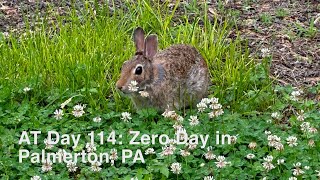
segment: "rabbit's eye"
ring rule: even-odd
[[[139,66],[135,69],[135,74],[138,75],[140,75],[142,72],[142,68],[143,67]]]

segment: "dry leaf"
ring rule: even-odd
[[[7,15],[12,15],[17,14],[17,9],[16,9],[12,7],[2,5],[4,6],[0,7],[0,11],[1,10]]]

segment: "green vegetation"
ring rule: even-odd
[[[288,16],[289,14],[288,10],[283,8],[280,8],[276,10],[276,16],[282,18]]]
[[[39,176],[44,179],[130,179],[135,177],[139,179],[202,179],[207,176],[217,179],[261,179],[265,177],[272,179],[279,179],[279,174],[287,179],[292,176],[293,169],[301,168],[305,172],[295,175],[299,178],[316,179],[316,170],[320,170],[319,151],[320,145],[319,140],[319,104],[312,100],[303,99],[301,93],[291,87],[273,87],[269,75],[269,57],[258,63],[249,57],[248,49],[240,39],[231,40],[227,37],[231,29],[231,23],[226,22],[210,21],[206,12],[207,6],[199,7],[194,1],[183,10],[196,12],[192,17],[187,14],[180,16],[175,14],[180,4],[170,5],[140,0],[136,3],[126,2],[122,10],[114,7],[112,12],[107,5],[102,6],[86,3],[80,15],[75,6],[66,16],[57,16],[53,24],[48,24],[45,18],[39,27],[27,29],[26,34],[20,36],[12,35],[7,38],[1,37],[0,50],[0,176],[4,179],[29,179],[34,176]],[[146,32],[158,34],[160,48],[163,49],[173,44],[181,43],[192,44],[198,49],[208,62],[212,83],[209,98],[218,97],[225,114],[209,119],[210,107],[204,108],[203,113],[197,109],[192,109],[165,117],[151,109],[135,111],[127,98],[121,96],[115,89],[115,82],[119,78],[120,68],[123,62],[133,56],[134,52],[132,33],[137,26],[143,27]],[[91,140],[88,134],[93,131],[96,135],[96,153],[112,152],[115,147],[118,156],[113,165],[107,163],[94,167],[89,163],[78,162],[76,170],[72,173],[65,163],[54,163],[51,170],[43,167],[42,163],[31,163],[29,158],[19,163],[19,149],[26,149],[33,153],[41,153],[42,148],[49,152],[58,152],[59,148],[71,153],[80,153],[91,148],[86,144]],[[130,130],[140,131],[141,134],[166,134],[172,139],[177,131],[173,128],[182,125],[189,134],[208,134],[210,138],[204,148],[200,148],[201,142],[193,149],[185,145],[164,146],[157,141],[153,144],[130,145]],[[44,142],[47,132],[53,130],[63,134],[82,134],[78,146],[57,144],[50,148]],[[146,163],[134,162],[132,157],[126,164],[121,162],[124,148],[134,151],[141,150]],[[41,132],[37,145],[23,143],[18,145],[23,130],[29,132],[37,130]],[[231,145],[216,145],[216,132],[233,135]],[[176,175],[171,167],[177,161],[181,166],[181,173]],[[310,89],[306,89],[304,93],[316,94],[320,92],[320,86]],[[161,156],[165,147],[172,147],[173,155]],[[190,124],[191,116],[198,116],[199,125]],[[264,131],[270,131],[277,143],[270,146],[269,133]],[[157,154],[144,155],[147,148],[153,148]],[[99,144],[101,137],[96,134],[105,131],[104,144]],[[275,167],[268,170],[266,162],[271,163]],[[247,154],[255,154],[254,159],[248,159]],[[285,159],[284,164],[276,164],[279,159]],[[181,149],[186,154],[191,155],[181,156]],[[114,130],[116,137],[109,136]],[[298,137],[295,145],[294,138],[289,136]],[[70,98],[70,102],[60,106]],[[130,116],[121,112],[131,112]],[[250,145],[256,144],[254,148]]]
[[[264,13],[260,16],[260,20],[263,24],[267,25],[271,25],[273,21],[273,18],[270,14]]]
[[[310,22],[310,25],[307,27],[305,27],[299,24],[296,24],[297,32],[297,36],[300,37],[305,37],[312,38],[316,37],[317,33],[320,32],[320,30],[315,27],[314,23],[314,19],[312,18]]]

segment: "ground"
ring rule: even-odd
[[[295,86],[304,85],[313,85],[320,81],[320,35],[319,31],[320,25],[320,6],[319,1],[313,1],[301,3],[301,1],[287,1],[281,0],[271,1],[265,0],[258,3],[253,2],[245,3],[241,1],[230,2],[225,5],[225,8],[240,14],[236,22],[241,37],[248,40],[250,49],[252,50],[253,55],[258,55],[263,56],[262,52],[264,48],[268,49],[272,55],[271,77],[275,79],[281,84],[291,84]]]

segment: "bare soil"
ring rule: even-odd
[[[235,17],[238,30],[242,38],[247,40],[252,55],[258,59],[270,55],[272,60],[270,77],[274,79],[283,85],[291,84],[294,86],[314,85],[320,82],[320,1],[286,0],[260,0],[256,2],[252,0],[242,1],[225,1],[223,10],[219,10],[219,6],[217,2],[212,2],[211,5],[218,15],[225,16],[225,12],[238,13],[239,15]]]

